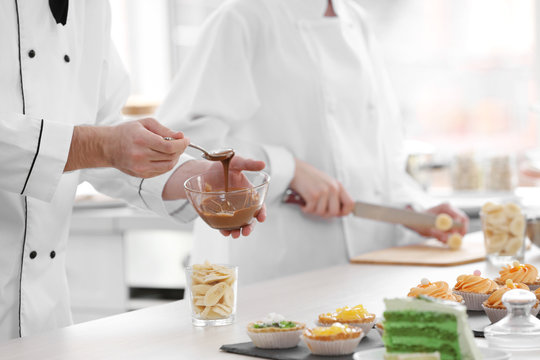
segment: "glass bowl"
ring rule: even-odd
[[[189,178],[184,184],[187,197],[201,218],[212,228],[222,230],[233,230],[238,229],[251,223],[254,217],[263,205],[267,192],[270,176],[264,172],[245,172],[230,171],[228,179],[229,189],[225,192],[224,171],[215,170]]]

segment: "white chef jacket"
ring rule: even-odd
[[[209,148],[233,147],[238,154],[266,160],[271,177],[269,191],[266,202],[268,217],[251,236],[241,239],[224,239],[199,220],[196,224],[192,263],[207,260],[239,265],[239,280],[244,283],[347,262],[349,258],[361,253],[398,244],[405,239],[404,230],[395,226],[352,217],[325,219],[304,214],[296,206],[282,203],[282,197],[294,175],[294,158],[300,159],[341,181],[353,199],[384,204],[414,203],[421,192],[411,184],[405,173],[400,117],[363,11],[353,0],[334,0],[339,18],[324,18],[327,0],[236,0],[227,2],[208,19],[198,43],[185,61],[166,100],[158,110],[157,118],[168,126],[186,131],[192,141]]]
[[[66,244],[74,196],[78,183],[87,178],[101,191],[127,200],[165,215],[167,211],[161,197],[162,188],[169,174],[144,181],[125,175],[114,169],[104,171],[94,170],[85,175],[78,171],[63,174],[70,145],[74,124],[111,124],[121,120],[120,110],[128,94],[128,79],[110,39],[110,13],[107,0],[70,0],[67,24],[63,26],[55,23],[46,0],[0,0],[0,245],[0,339],[6,339],[35,333],[72,323],[65,269]],[[181,210],[177,216],[183,217]]]

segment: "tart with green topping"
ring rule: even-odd
[[[250,323],[247,325],[247,332],[253,343],[257,348],[272,349],[279,349],[296,347],[300,340],[300,336],[305,328],[305,324],[298,322],[286,320],[282,315],[271,313],[262,320]]]

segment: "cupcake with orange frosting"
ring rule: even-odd
[[[457,278],[457,282],[453,289],[453,293],[462,297],[468,310],[478,311],[482,311],[482,303],[494,292],[499,288],[499,285],[493,280],[481,277],[481,272],[476,269],[472,275],[461,275]]]
[[[312,329],[306,329],[303,334],[302,339],[313,354],[317,355],[332,356],[352,354],[355,350],[365,333],[361,329],[349,326],[345,324],[335,323],[329,327],[316,327]]]
[[[370,313],[365,309],[363,305],[360,304],[353,307],[346,306],[335,310],[337,311],[330,313],[325,313],[318,316],[318,325],[323,326],[330,326],[337,322],[362,329],[366,335],[375,324],[375,314]]]
[[[538,276],[538,271],[536,267],[530,264],[521,264],[517,261],[514,261],[513,264],[504,266],[499,273],[500,277],[494,280],[500,285],[504,285],[508,279],[512,280],[515,283],[522,283],[528,286],[530,290],[537,290],[540,286],[540,279]]]
[[[537,289],[533,292],[536,296],[539,301],[540,301],[540,288]]]
[[[412,297],[416,297],[420,295],[423,295],[445,300],[450,301],[454,301],[459,303],[463,302],[462,296],[453,293],[449,288],[449,284],[443,281],[431,282],[427,279],[423,278],[420,284],[415,287],[411,288],[408,296]]]
[[[502,297],[506,292],[514,289],[518,289],[529,290],[529,288],[526,284],[520,283],[515,283],[510,279],[508,279],[503,287],[501,287],[488,297],[488,299],[483,302],[482,307],[486,313],[488,317],[492,323],[496,322],[500,320],[505,316],[506,316],[507,310],[502,301]],[[532,307],[531,312],[535,317],[540,309],[537,301],[536,305]]]

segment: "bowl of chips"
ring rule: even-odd
[[[234,320],[236,311],[236,302],[238,267],[229,265],[213,264],[206,262],[203,264],[196,264],[186,267],[185,271],[186,275],[186,292],[185,297],[189,302],[191,310],[193,326],[215,326],[231,324]]]
[[[227,182],[225,180],[223,171],[211,171],[190,178],[185,182],[184,187],[188,198],[200,217],[212,228],[222,230],[234,230],[250,224],[263,205],[267,192],[270,176],[263,172],[229,172]]]

